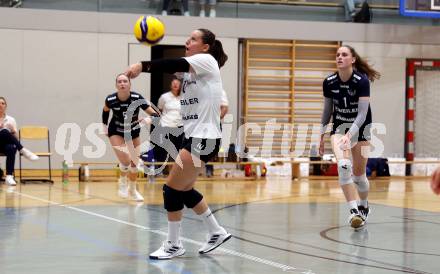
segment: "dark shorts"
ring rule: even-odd
[[[366,141],[370,141],[371,139],[371,131],[370,133],[371,124],[369,123],[364,123],[362,127],[360,128],[357,136],[353,136],[352,138],[352,142],[356,141],[357,139],[357,142]],[[342,124],[344,125],[334,123],[332,128],[331,135],[337,134],[344,135],[349,131],[351,124]]]
[[[108,127],[108,137],[110,137],[114,135],[117,135],[122,137],[125,138],[124,133],[121,128],[111,123],[110,123]],[[130,133],[129,133],[132,139],[138,138],[140,134],[140,128],[137,129],[133,130],[131,130]]]
[[[181,148],[183,141],[184,134],[183,127],[178,127],[174,128],[170,127],[162,127],[158,124],[153,130],[150,135],[150,142],[154,144],[154,156],[155,160],[159,162],[163,162],[167,160],[176,159],[178,152]]]
[[[182,144],[182,148],[188,151],[192,154],[196,156],[201,160],[206,163],[208,162],[217,155],[220,149],[221,139],[212,139],[192,138],[194,137],[187,138],[185,137]]]

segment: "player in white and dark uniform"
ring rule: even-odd
[[[331,131],[331,138],[333,151],[338,161],[338,168],[339,182],[344,193],[350,211],[349,224],[356,229],[362,227],[367,219],[370,209],[367,199],[369,188],[369,184],[366,174],[366,166],[368,158],[366,154],[369,150],[370,130],[369,126],[372,121],[369,101],[370,95],[370,81],[380,78],[380,74],[368,65],[356,52],[352,47],[345,45],[337,49],[336,60],[338,71],[325,79],[323,83],[324,103],[324,108],[322,116],[322,126],[320,146],[320,154],[324,154],[324,137],[325,129],[333,116],[333,127]]]
[[[228,232],[218,224],[202,195],[193,188],[201,167],[197,163],[199,159],[205,163],[218,153],[221,139],[220,118],[220,107],[222,91],[222,82],[219,70],[227,60],[227,56],[224,52],[221,42],[215,39],[215,35],[207,29],[198,29],[192,32],[185,45],[186,49],[185,58],[154,60],[131,65],[125,73],[132,78],[136,77],[142,72],[164,72],[171,73],[182,72],[181,110],[185,137],[182,147],[163,189],[164,205],[168,215],[168,238],[159,249],[149,255],[151,259],[168,259],[183,255],[185,251],[179,238],[183,207],[192,208],[197,215],[201,216],[209,232],[207,242],[199,250],[200,254],[208,253],[232,237]]]
[[[130,91],[131,85],[130,80],[125,74],[121,74],[116,77],[116,87],[118,91],[106,97],[102,115],[102,121],[111,144],[119,161],[119,167],[121,171],[121,175],[119,179],[119,188],[118,193],[121,198],[128,198],[138,201],[143,201],[143,196],[136,190],[136,181],[138,172],[137,167],[140,142],[139,134],[140,130],[139,122],[143,121],[139,117],[140,108],[151,115],[156,114],[155,111],[139,93]],[[112,117],[109,124],[108,121],[111,109]],[[127,172],[128,174],[128,184],[127,181]]]
[[[150,107],[144,97],[138,93],[130,90],[130,95],[125,101],[121,101],[118,97],[117,92],[114,93],[106,97],[105,102],[105,106],[112,111],[112,117],[108,125],[108,136],[118,135],[124,138],[124,133],[130,133],[130,136],[134,139],[139,137],[140,132],[140,128],[138,125],[139,110],[141,109],[145,111]],[[135,101],[141,100],[140,106],[135,108],[132,112],[132,117],[130,121],[124,121],[128,118],[127,115],[129,106]]]

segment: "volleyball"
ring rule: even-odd
[[[163,23],[157,18],[153,16],[141,16],[136,22],[134,26],[134,34],[136,38],[139,42],[144,43],[151,45],[157,44],[164,36],[165,32],[165,27]]]

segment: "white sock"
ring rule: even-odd
[[[129,178],[128,180],[128,184],[129,190],[134,192],[136,189],[136,181],[131,181]]]
[[[354,201],[349,201],[348,204],[350,210],[352,209],[356,209],[356,210],[358,209],[358,205],[356,200],[352,200]]]
[[[180,233],[181,221],[168,221],[168,235],[167,240],[173,243],[175,243],[179,242]]]
[[[360,200],[359,203],[360,206],[364,206],[366,209],[368,206],[368,200]]]
[[[225,231],[218,223],[215,217],[212,213],[210,209],[208,208],[204,213],[200,214],[201,217],[204,223],[207,227],[210,233],[225,233]]]
[[[119,180],[120,185],[126,185],[127,183],[127,176],[120,176],[120,182]]]
[[[210,11],[210,15],[208,16],[212,17],[216,17],[216,10],[213,8],[211,8]]]

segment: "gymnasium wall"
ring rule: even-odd
[[[63,140],[69,140],[70,133],[64,138],[56,138],[55,133],[63,123],[77,123],[81,132],[80,137],[73,135],[72,141],[80,139],[77,151],[73,156],[74,161],[86,160],[83,148],[97,158],[87,161],[116,161],[108,143],[102,135],[92,143],[85,137],[86,128],[92,123],[99,123],[104,97],[114,91],[114,79],[116,74],[124,70],[129,63],[150,58],[150,48],[137,44],[132,35],[132,24],[139,15],[65,11],[18,9],[0,8],[0,78],[2,85],[0,95],[7,98],[9,106],[8,113],[16,118],[20,125],[48,125],[51,131],[52,148],[54,152],[57,141],[58,150],[63,150]],[[219,36],[229,56],[229,61],[221,71],[230,102],[230,112],[234,117],[233,128],[237,127],[239,87],[238,73],[239,69],[238,50],[240,38],[339,40],[353,45],[361,55],[367,57],[384,76],[372,86],[373,121],[385,123],[387,134],[380,136],[385,146],[384,156],[404,155],[405,63],[406,58],[437,58],[440,54],[440,38],[436,27],[381,25],[288,21],[253,20],[247,19],[164,17],[167,34],[162,44],[181,45],[192,30],[201,27],[209,28]],[[134,89],[149,97],[149,75],[145,74],[133,82]],[[53,162],[55,168],[59,167],[62,160],[60,155],[55,154]],[[104,155],[96,148],[106,146]],[[88,129],[97,133],[99,125]],[[28,166],[39,167],[40,163]]]

